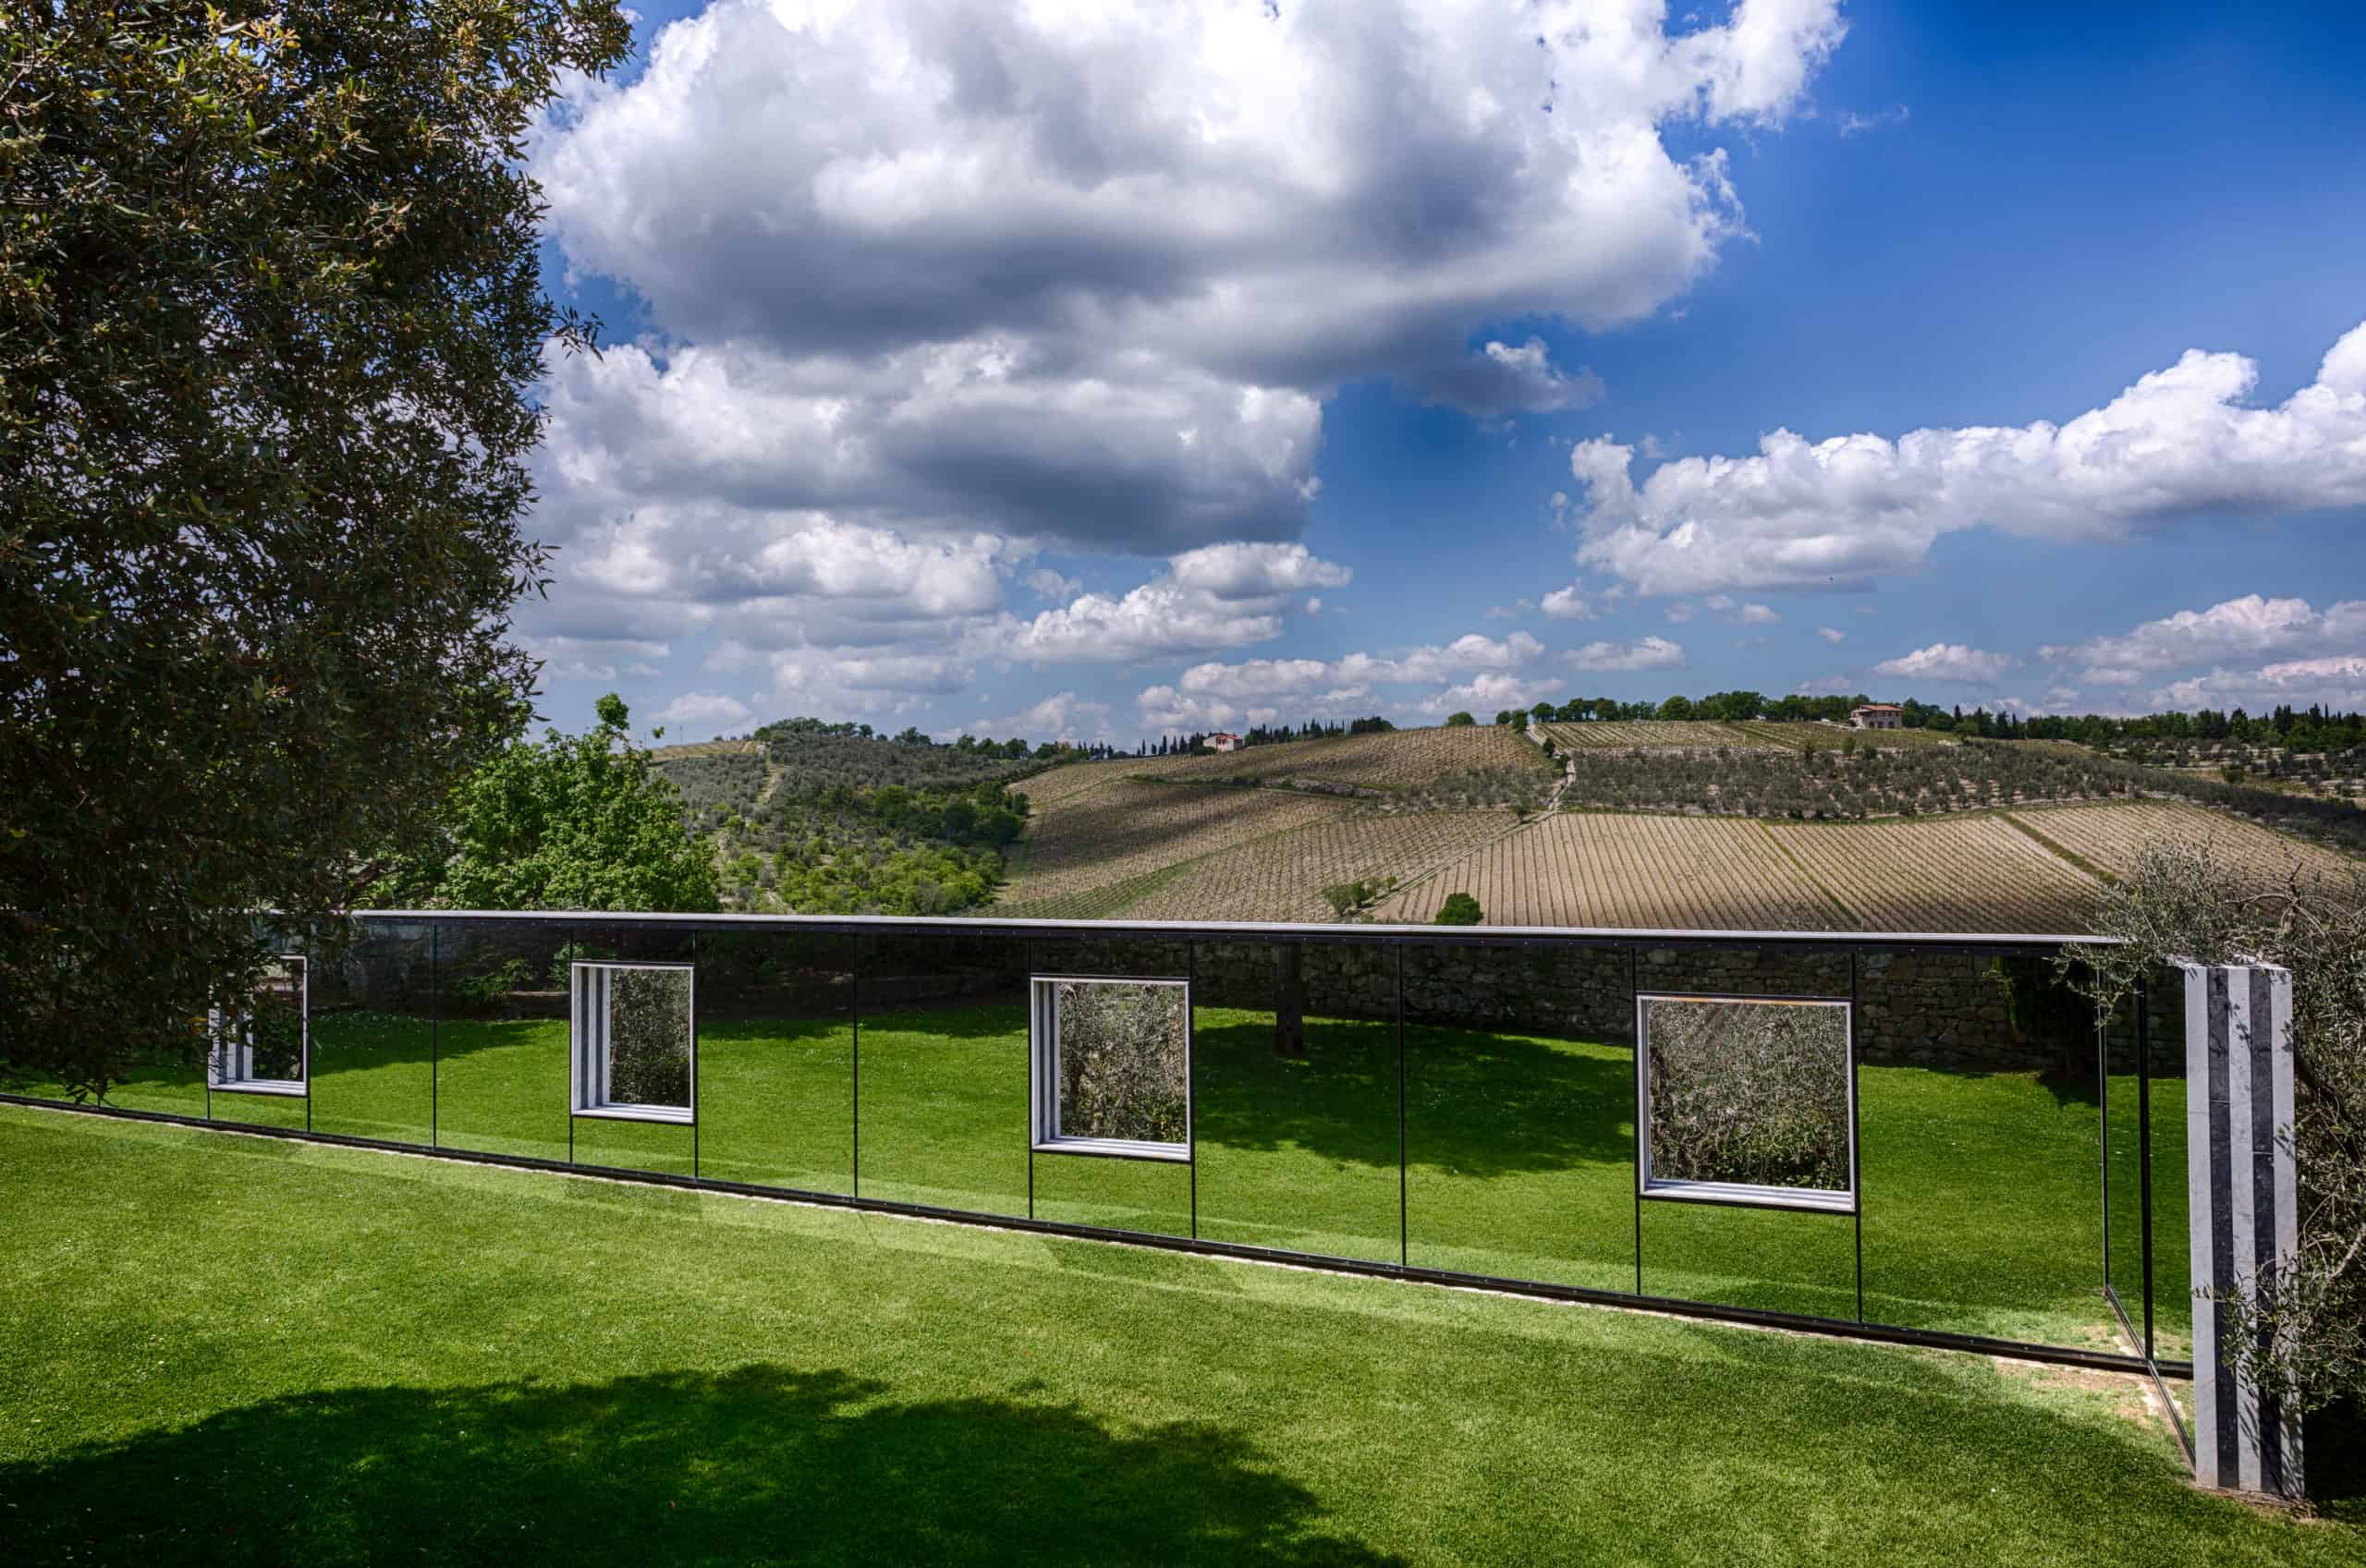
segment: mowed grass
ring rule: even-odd
[[[2313,1564],[2356,1562],[2366,1537],[2345,1525],[2303,1524],[2194,1490],[2127,1380],[2019,1371],[1990,1361],[867,1215],[0,1107],[1,1489],[10,1563],[978,1562],[1278,1564],[1421,1562]]]
[[[848,1019],[701,1020],[698,1128],[568,1117],[566,1022],[555,1019],[421,1021],[360,1011],[315,1015],[311,1127],[320,1132],[860,1197],[994,1216],[1023,1216],[1305,1253],[2079,1347],[2112,1345],[2101,1199],[2102,1116],[2092,1087],[2053,1087],[2029,1073],[1974,1074],[1868,1064],[1858,1076],[1863,1270],[1860,1302],[1859,1224],[1848,1217],[1634,1200],[1634,1081],[1628,1047],[1512,1032],[1422,1026],[1381,1022],[1310,1017],[1304,1055],[1276,1055],[1271,1012],[1195,1007],[1191,1165],[1030,1152],[1026,1006],[1016,991],[967,1003],[872,1014],[856,1033]],[[2183,1118],[2165,1102],[2182,1085],[2155,1085],[2156,1312],[2162,1355],[2185,1355],[2190,1319],[2183,1284]],[[2115,1141],[2116,1278],[2132,1317],[2142,1317],[2129,1079]],[[305,1101],[214,1093],[215,1120],[303,1127]],[[202,1114],[206,1097],[151,1077],[131,1086],[122,1103]]]

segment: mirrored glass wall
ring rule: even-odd
[[[1344,928],[1296,930],[457,915],[355,919],[330,930],[269,932],[272,959],[250,1003],[207,1016],[173,1059],[134,1064],[107,1103],[255,1128],[311,1133],[1481,1277],[2079,1349],[2143,1346],[2171,1364],[2189,1356],[2181,1016],[2176,976],[2101,1019],[2045,944],[1534,935]]]

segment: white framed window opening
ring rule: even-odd
[[[309,992],[307,959],[299,954],[280,954],[265,969],[246,1009],[231,1014],[218,1008],[209,1011],[208,1085],[213,1090],[300,1097],[309,1093]]]
[[[1187,1162],[1191,1158],[1191,1015],[1189,981],[1180,979],[1032,976],[1030,1014],[1031,1146],[1038,1151]]]
[[[570,1097],[574,1115],[688,1124],[694,1120],[696,1101],[696,1014],[692,966],[585,960],[570,965]]]
[[[1842,999],[1645,993],[1637,997],[1637,1162],[1639,1196],[1647,1198],[1853,1213],[1858,1206],[1853,1007]]]

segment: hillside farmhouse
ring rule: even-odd
[[[1860,706],[1850,712],[1850,727],[1860,729],[1898,729],[1902,727],[1902,711],[1898,706],[1876,703]]]

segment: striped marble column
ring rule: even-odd
[[[2290,974],[2271,966],[2186,966],[2185,991],[2188,1075],[2188,1176],[2189,1195],[2196,1470],[2202,1485],[2297,1497],[2303,1493],[2299,1420],[2237,1374],[2235,1344],[2218,1301],[2244,1293],[2298,1253],[2297,1175],[2289,1135],[2295,1117]]]

